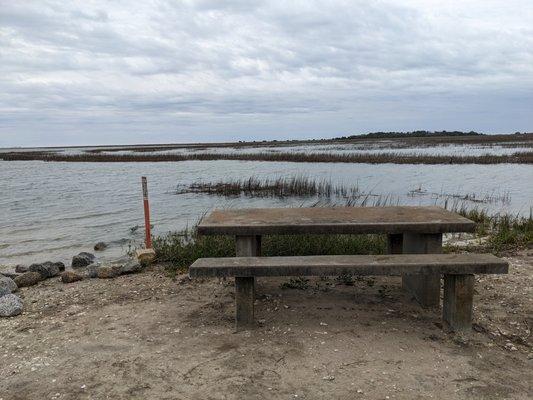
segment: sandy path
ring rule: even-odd
[[[189,282],[181,277],[173,281],[157,268],[135,276],[125,276],[112,280],[90,280],[64,285],[55,280],[44,281],[36,287],[21,289],[27,309],[21,317],[0,320],[0,399],[379,399],[465,399],[524,399],[533,397],[533,360],[529,327],[533,323],[532,276],[531,256],[514,257],[510,276],[484,276],[476,285],[476,330],[466,340],[441,330],[439,311],[424,311],[403,292],[397,278],[357,280],[352,287],[334,281],[311,280],[308,290],[282,290],[279,286],[285,279],[262,279],[258,285],[257,318],[262,325],[253,332],[233,333],[233,289],[230,282]]]

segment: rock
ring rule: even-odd
[[[53,263],[49,261],[40,264],[33,264],[29,266],[29,271],[36,272],[40,273],[43,279],[47,279],[59,275],[60,271],[60,263]]]
[[[22,274],[15,278],[15,282],[18,286],[19,287],[27,287],[32,286],[43,280],[43,279],[42,275],[38,272],[33,271],[29,271],[27,272]]]
[[[122,270],[121,266],[115,265],[113,266],[101,266],[97,268],[97,277],[103,279],[107,279],[114,278],[120,275],[122,271]]]
[[[143,265],[147,265],[151,263],[155,260],[156,255],[154,250],[150,248],[148,249],[140,249],[136,250],[136,257]]]
[[[91,264],[95,261],[95,257],[92,253],[82,252],[77,255],[73,257],[71,266],[75,269],[85,267]]]
[[[15,269],[15,272],[20,273],[24,273],[29,271],[29,267],[25,265],[17,265]]]
[[[64,264],[59,262],[52,262],[48,261],[42,264],[46,269],[48,273],[48,277],[50,278],[59,275],[59,274],[62,268],[64,271],[65,267]]]
[[[62,262],[54,262],[56,263],[52,263],[57,266],[60,272],[65,271],[65,267],[66,268],[64,263]]]
[[[97,278],[97,270],[100,265],[98,263],[94,263],[89,265],[88,265],[86,269],[87,276],[90,278]]]
[[[507,342],[504,347],[508,350],[511,351],[516,351],[518,350],[516,346],[514,346],[511,342]]]
[[[130,260],[121,266],[121,274],[131,274],[141,272],[143,267],[142,267],[141,263],[136,260]]]
[[[99,242],[95,244],[94,249],[96,251],[102,251],[106,249],[108,247],[106,243],[104,242]]]
[[[74,271],[63,271],[61,275],[61,279],[63,283],[70,283],[82,280],[84,277],[80,274]]]
[[[9,277],[4,276],[0,274],[0,296],[3,296],[17,291],[18,287],[14,280]]]
[[[34,263],[29,266],[28,270],[32,272],[36,272],[40,274],[42,278],[42,279],[46,279],[48,276],[48,270],[42,264]]]
[[[5,270],[1,272],[0,275],[13,279],[21,274],[14,272],[16,271],[7,271]]]
[[[10,317],[15,316],[21,314],[23,308],[23,304],[21,299],[17,296],[13,294],[6,294],[0,298],[0,317]]]

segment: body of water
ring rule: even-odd
[[[442,205],[448,199],[449,204],[463,202],[471,207],[488,208],[492,213],[505,212],[528,215],[533,204],[533,166],[510,164],[484,165],[424,165],[308,163],[292,163],[237,161],[197,161],[158,163],[82,163],[27,161],[7,162],[0,161],[0,264],[13,264],[52,260],[69,261],[71,257],[81,251],[91,251],[94,244],[99,241],[113,243],[101,256],[112,259],[126,252],[130,243],[142,240],[143,211],[140,183],[142,175],[148,177],[154,231],[156,235],[194,225],[202,215],[214,208],[245,207],[276,207],[310,205],[318,199],[236,198],[230,198],[201,194],[176,194],[176,186],[199,182],[213,182],[231,179],[287,177],[297,175],[326,180],[336,183],[359,187],[360,191],[370,195],[369,204],[380,195],[391,204],[410,205]],[[475,193],[477,199],[493,199],[487,203],[460,200],[459,197]]]

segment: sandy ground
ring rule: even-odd
[[[307,290],[281,289],[280,284],[288,279],[263,279],[258,281],[256,316],[261,325],[253,332],[233,333],[233,283],[215,280],[190,282],[184,275],[172,280],[158,267],[134,276],[123,276],[113,280],[89,280],[65,285],[54,279],[20,290],[27,309],[22,316],[0,320],[0,399],[380,399],[525,399],[533,397],[533,354],[530,328],[533,323],[533,254],[532,250],[508,259],[512,262],[510,275],[481,277],[476,284],[474,332],[465,337],[443,331],[439,310],[423,310],[402,291],[399,278],[361,279],[351,287],[333,280],[311,279]]]

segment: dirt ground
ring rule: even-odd
[[[423,310],[402,290],[399,278],[359,279],[351,287],[335,280],[311,279],[307,290],[281,289],[280,284],[288,279],[258,279],[256,316],[260,326],[252,332],[235,333],[233,329],[233,287],[230,281],[189,281],[184,275],[171,279],[159,266],[138,275],[123,276],[113,280],[88,280],[64,285],[55,278],[20,291],[25,303],[25,311],[22,316],[0,320],[0,399],[385,399],[533,399],[533,353],[530,329],[533,323],[533,254],[531,250],[511,258],[510,275],[480,277],[476,283],[474,331],[466,337],[443,331],[439,310]]]

